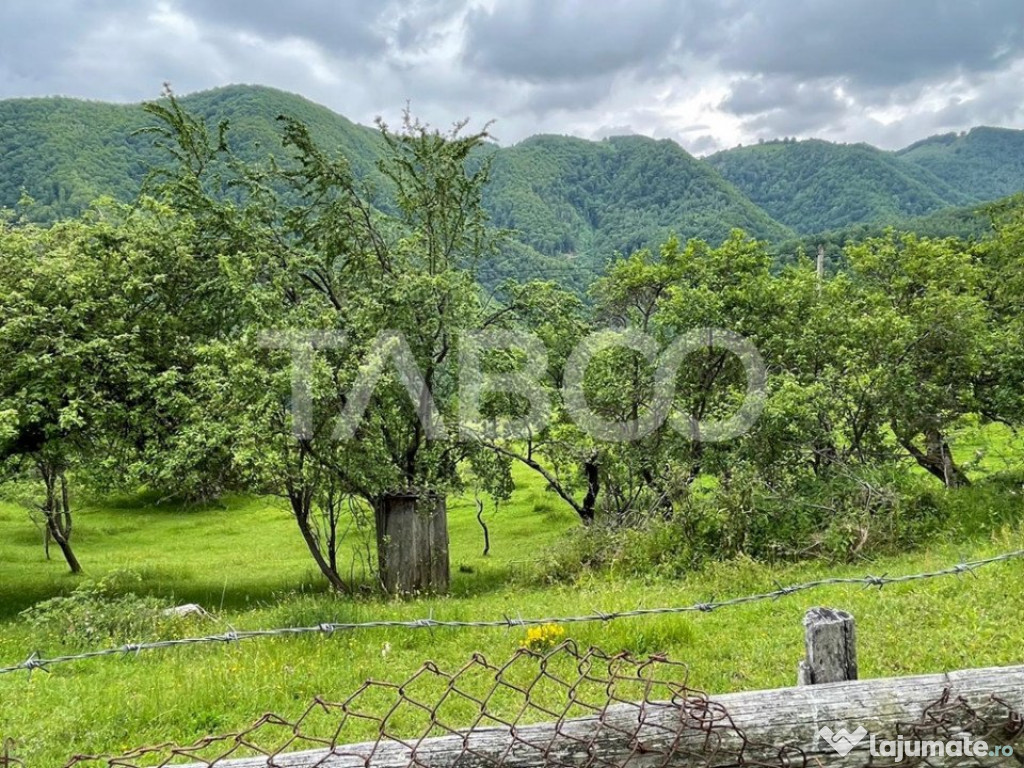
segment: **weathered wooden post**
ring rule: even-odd
[[[449,546],[446,506],[444,495],[411,492],[390,494],[381,498],[375,509],[378,555],[381,582],[385,590],[390,594],[435,593],[447,593],[450,581]]]
[[[806,658],[800,661],[798,669],[798,686],[857,680],[858,676],[856,649],[855,624],[853,616],[845,611],[822,607],[816,607],[807,611],[804,618]]]

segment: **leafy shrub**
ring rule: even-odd
[[[157,598],[138,595],[134,590],[142,583],[142,577],[133,571],[115,571],[97,580],[83,581],[69,595],[52,598],[27,609],[21,614],[28,624],[50,640],[72,646],[94,646],[100,644],[117,644],[153,640],[170,633],[193,620],[165,613],[170,606]]]
[[[746,557],[767,561],[792,560],[814,556],[834,560],[849,560],[863,556],[896,553],[918,546],[950,525],[947,496],[931,488],[930,481],[896,473],[861,477],[843,476],[824,480],[816,478],[780,491],[769,488],[752,476],[735,475],[727,485],[696,494],[676,508],[671,519],[652,518],[637,526],[617,528],[599,524],[574,532],[539,562],[537,577],[542,582],[572,582],[588,572],[608,572],[636,578],[674,578],[712,561]]]

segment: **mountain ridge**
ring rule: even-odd
[[[505,249],[490,268],[495,278],[559,272],[570,282],[585,283],[617,254],[656,244],[670,233],[720,242],[734,227],[775,242],[861,225],[880,226],[1001,197],[1024,189],[1024,131],[980,126],[966,133],[934,135],[892,152],[863,143],[837,144],[819,139],[771,141],[733,148],[698,159],[673,140],[625,134],[597,140],[554,134],[533,135],[510,145],[491,144],[492,180],[484,200],[496,226],[518,231],[515,245]],[[24,192],[35,200],[31,215],[45,221],[76,214],[101,194],[133,200],[150,168],[166,158],[142,129],[153,122],[140,106],[61,97],[0,99],[0,208],[16,206]],[[283,154],[276,117],[283,113],[303,121],[324,149],[343,152],[357,174],[376,184],[382,180],[376,165],[380,144],[377,130],[354,122],[308,98],[260,85],[232,85],[180,96],[183,106],[213,124],[224,119],[230,122],[229,143],[246,160]]]

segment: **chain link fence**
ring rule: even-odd
[[[208,738],[186,747],[166,745],[142,748],[117,757],[75,757],[66,768],[145,768],[186,764],[197,766],[383,766],[431,768],[438,766],[589,766],[608,768],[631,766],[809,766],[801,750],[750,741],[724,708],[687,684],[686,666],[657,655],[640,661],[627,654],[609,655],[597,649],[582,650],[568,640],[547,653],[522,648],[504,663],[494,664],[478,653],[461,669],[448,673],[429,662],[402,683],[368,681],[350,696],[335,703],[318,697],[296,720],[268,714],[240,733]]]
[[[796,712],[782,730],[765,729],[762,724],[794,702],[785,691],[733,694],[713,699],[689,685],[686,665],[659,655],[640,660],[626,653],[613,655],[567,641],[547,651],[524,647],[500,664],[478,654],[457,671],[445,671],[429,661],[402,683],[368,681],[347,698],[317,698],[295,718],[270,713],[240,732],[205,738],[191,745],[164,744],[136,749],[121,755],[75,756],[65,768],[150,768],[166,766],[221,768],[388,768],[581,766],[607,768],[686,766],[701,768],[843,765],[888,765],[884,761],[836,762],[836,754],[820,750],[812,725],[819,715]],[[1014,755],[956,765],[1024,765],[1024,671],[1023,667],[949,674],[929,681],[926,699],[921,678],[878,681],[899,687],[901,701],[913,699],[912,717],[894,718],[892,706],[883,703],[881,725],[890,733],[917,740],[948,739],[966,733],[1014,748]],[[0,672],[45,670],[55,664],[152,649],[361,628],[530,627],[673,613],[702,612],[767,600],[829,585],[858,585],[869,588],[972,573],[984,566],[1024,558],[1024,549],[924,573],[826,579],[778,588],[768,592],[682,606],[556,618],[479,621],[382,621],[359,624],[327,624],[164,641],[50,659],[35,657]],[[24,768],[13,741],[0,743],[0,768]],[[988,681],[967,697],[949,682],[974,677]],[[907,757],[900,766],[954,764]],[[831,703],[833,714],[840,711],[846,700]]]
[[[799,697],[783,689],[712,698],[688,684],[687,666],[658,655],[639,660],[625,653],[613,655],[567,641],[546,652],[524,648],[499,665],[476,653],[462,668],[449,673],[428,662],[402,683],[368,681],[347,697],[334,701],[318,697],[294,719],[268,713],[240,732],[204,738],[190,745],[163,744],[139,748],[120,755],[75,756],[64,768],[433,768],[548,768],[668,768],[790,768],[820,766],[1004,766],[1024,764],[1024,690],[1011,692],[1012,702],[992,693],[978,694],[948,679],[936,700],[920,699],[919,717],[903,721],[894,717],[893,695],[912,700],[924,677],[864,682],[856,695],[834,693],[798,704],[796,717],[763,725],[774,709],[791,708]],[[820,714],[826,718],[837,700],[881,719],[872,723],[890,739],[954,741],[967,735],[1004,748],[993,757],[900,755],[899,760],[869,753],[864,740],[856,752],[838,753],[814,731]],[[13,743],[6,742],[0,767],[24,766],[13,756]],[[1024,682],[1024,667],[1005,670]]]

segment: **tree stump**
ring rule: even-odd
[[[441,594],[448,592],[450,580],[449,545],[445,497],[435,494],[397,493],[382,496],[375,509],[378,557],[381,583],[387,593],[394,594],[434,593]]]

